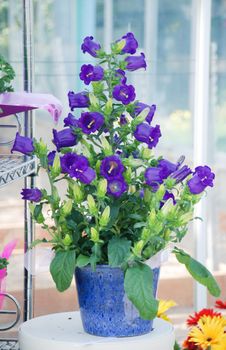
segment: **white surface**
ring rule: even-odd
[[[68,313],[64,313],[52,314],[35,318],[22,324],[19,330],[19,338],[20,350],[64,350],[83,349],[88,346],[93,350],[127,350],[125,349],[132,350],[172,350],[175,340],[174,331],[172,325],[167,322],[157,318],[154,322],[154,329],[151,333],[137,337],[117,338],[98,337],[90,335],[84,332],[80,318],[80,312],[70,312]]]

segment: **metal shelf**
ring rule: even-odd
[[[36,172],[36,161],[34,157],[23,156],[15,155],[0,155],[0,187],[1,187],[10,183],[16,180],[27,176]]]
[[[19,345],[17,340],[15,339],[9,339],[11,340],[5,339],[0,339],[0,350],[19,350]]]

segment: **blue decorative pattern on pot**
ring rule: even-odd
[[[127,297],[124,290],[124,276],[123,271],[119,268],[113,268],[107,265],[97,265],[96,271],[93,271],[91,267],[77,268],[75,272],[76,282],[81,315],[84,329],[86,332],[94,335],[108,337],[124,337],[141,335],[150,332],[152,328],[153,321],[144,320],[139,317],[139,313]],[[153,275],[154,295],[156,295],[157,286],[159,274],[159,268],[155,268],[153,271]]]

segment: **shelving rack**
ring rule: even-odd
[[[0,188],[13,182],[14,181],[32,174],[36,171],[36,163],[35,158],[23,156],[13,155],[0,155]]]
[[[35,158],[30,158],[26,156],[0,155],[0,188],[5,185],[7,185],[21,178],[25,178],[24,184],[24,188],[34,188],[34,180],[33,176],[28,176],[34,174],[36,169]],[[32,43],[33,33],[33,0],[23,0],[23,45],[24,67],[24,91],[32,92],[33,74],[33,41]],[[33,317],[33,279],[26,269],[24,269],[24,301],[23,318],[25,321]],[[25,201],[24,216],[24,248],[26,252],[34,237],[34,226],[28,207],[27,201]],[[24,135],[28,137],[33,137],[33,115],[32,110],[24,112]],[[19,350],[18,342],[14,339],[0,339],[0,350]]]

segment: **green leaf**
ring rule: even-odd
[[[187,254],[183,250],[176,248],[175,253],[177,259],[180,263],[184,264],[191,276],[201,284],[207,287],[207,288],[211,295],[218,297],[220,296],[221,291],[219,286],[212,274],[208,271],[208,269],[199,262],[194,259]]]
[[[153,275],[152,271],[149,266],[139,263],[138,264],[128,268],[125,275],[124,286],[127,296],[139,311],[141,318],[148,320],[153,319],[156,317],[158,309],[158,301],[154,298],[153,293]]]
[[[82,254],[80,254],[77,259],[76,262],[76,266],[78,267],[82,267],[87,266],[90,262],[90,257],[86,256]]]
[[[113,266],[111,267],[116,267],[121,265],[128,257],[130,253],[131,242],[124,238],[113,237],[109,242],[108,245],[108,255],[109,265]]]
[[[51,263],[50,267],[50,271],[57,288],[60,292],[62,292],[69,288],[74,274],[75,269],[76,261],[75,251],[69,250],[67,251],[57,251],[54,258]]]
[[[39,204],[35,206],[33,214],[33,217],[36,222],[40,224],[44,222],[44,217],[42,213],[42,207],[43,205],[41,204]]]

